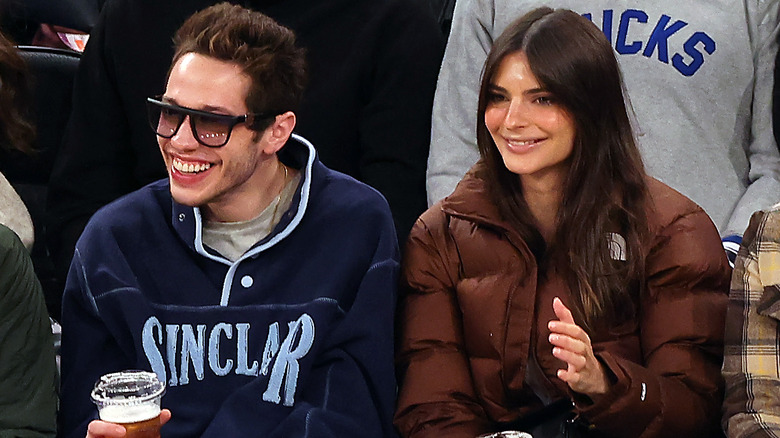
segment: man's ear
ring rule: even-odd
[[[263,136],[265,138],[266,142],[263,152],[269,155],[275,154],[277,152],[284,146],[291,135],[296,124],[296,117],[294,113],[290,111],[275,116],[275,119],[271,125],[267,128]]]

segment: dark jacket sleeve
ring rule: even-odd
[[[405,250],[401,277],[397,363],[399,379],[401,384],[395,422],[403,437],[431,437],[472,438],[488,429],[487,416],[477,400],[468,360],[465,352],[462,322],[455,294],[456,260],[452,243],[446,236],[446,217],[434,206],[423,215],[413,227]]]
[[[72,111],[61,148],[57,157],[51,178],[48,205],[50,217],[49,235],[54,239],[51,244],[54,249],[63,249],[66,260],[61,264],[67,266],[77,239],[86,224],[86,220],[101,206],[116,198],[122,191],[121,182],[127,175],[125,166],[120,166],[120,156],[127,156],[128,140],[128,129],[113,79],[113,69],[108,58],[106,43],[106,23],[102,21],[92,30],[89,43],[83,54],[74,84],[74,97]],[[109,2],[102,15],[110,14],[113,6]]]
[[[165,71],[170,61],[172,46],[169,41],[182,13],[170,14],[178,6],[166,6],[169,2],[160,2],[156,5],[148,0],[117,0],[107,2],[91,34],[75,79],[72,110],[60,150],[56,158],[49,185],[47,242],[53,252],[59,269],[63,276],[67,272],[76,242],[91,215],[104,205],[123,195],[166,175],[155,138],[146,120],[145,98],[161,92],[164,88]],[[143,14],[156,17],[153,26],[147,26]]]
[[[361,180],[379,190],[387,199],[392,211],[399,240],[403,245],[414,222],[427,207],[425,187],[425,176],[430,139],[431,114],[436,81],[444,49],[444,38],[425,4],[413,1],[389,1],[377,36],[367,101],[360,116],[359,135],[361,154],[359,161]]]
[[[59,414],[60,438],[83,438],[86,434],[88,423],[97,418],[96,406],[91,402],[90,393],[93,385],[104,373],[133,368],[134,362],[128,358],[128,352],[121,349],[115,338],[100,316],[95,301],[85,280],[85,274],[79,252],[75,251],[63,298],[61,384],[61,400]]]
[[[0,225],[0,437],[53,437],[56,432],[55,418],[57,405],[56,386],[56,368],[51,328],[40,284],[36,277],[27,251],[17,236],[7,227]]]
[[[597,354],[616,380],[608,393],[594,405],[579,407],[581,415],[595,425],[597,429],[615,437],[711,437],[719,428],[720,409],[723,397],[723,382],[720,372],[723,355],[723,335],[728,288],[731,272],[716,229],[706,214],[699,208],[680,215],[657,234],[647,260],[647,291],[641,305],[639,319],[640,338],[644,363],[638,364],[608,353]]]

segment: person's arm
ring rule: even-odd
[[[445,233],[446,227],[429,209],[412,229],[404,256],[400,292],[399,326],[397,364],[400,383],[399,403],[395,418],[396,425],[403,437],[429,437],[472,438],[486,431],[488,424],[487,415],[477,400],[464,345],[462,322],[459,317],[460,311],[456,302],[454,281],[457,264],[447,250]]]
[[[374,214],[365,219],[382,231],[376,236],[360,236],[365,239],[377,239],[374,254],[367,257],[367,269],[357,283],[352,302],[347,292],[338,304],[343,313],[333,318],[327,331],[318,330],[313,321],[322,321],[313,315],[310,326],[301,318],[289,329],[300,331],[300,337],[320,337],[325,340],[323,344],[301,357],[301,364],[287,365],[283,362],[275,361],[272,368],[295,366],[300,372],[295,393],[287,393],[281,388],[289,388],[289,382],[273,391],[268,379],[257,377],[254,382],[239,389],[223,402],[202,437],[249,436],[261,436],[269,438],[310,437],[396,437],[391,421],[395,406],[396,384],[393,365],[394,323],[398,269],[398,249],[389,211],[385,205],[381,214]],[[313,362],[310,368],[306,361],[310,358]]]
[[[778,341],[780,289],[780,213],[776,210],[770,213],[760,212],[755,213],[745,234],[732,279],[726,326],[723,374],[726,384],[726,390],[723,411],[723,425],[729,437],[780,437],[780,374]]]
[[[426,164],[429,148],[433,97],[444,47],[444,38],[425,4],[413,1],[388,3],[374,49],[373,70],[367,101],[361,110],[359,137],[361,152],[359,163],[362,180],[382,193],[390,204],[400,244],[404,243],[415,220],[427,208],[425,184]]]
[[[493,18],[492,1],[478,0],[458,0],[455,6],[452,27],[439,74],[434,100],[431,127],[431,139],[426,180],[428,206],[449,195],[467,171],[480,158],[476,142],[476,119],[480,74],[485,60],[492,44]]]
[[[604,351],[595,351],[597,357],[605,368],[611,385],[606,393],[593,403],[586,403],[575,398],[579,414],[601,431],[615,437],[647,438],[680,436],[691,437],[708,437],[718,429],[723,387],[720,371],[723,354],[723,333],[728,287],[731,271],[721,247],[717,230],[704,211],[698,209],[680,215],[657,235],[646,262],[647,288],[639,309],[638,323],[644,364],[640,364]]]
[[[53,437],[56,432],[56,411],[57,407],[56,384],[56,367],[51,328],[43,297],[41,286],[34,273],[33,266],[26,249],[13,231],[4,226],[0,226],[0,437]]]
[[[726,228],[722,234],[726,236],[740,236],[747,226],[753,212],[771,207],[780,199],[780,152],[774,138],[772,128],[772,94],[774,83],[774,64],[778,51],[778,32],[780,32],[780,3],[772,1],[753,2],[748,9],[748,15],[750,34],[755,36],[751,39],[754,63],[754,74],[750,120],[751,139],[746,151],[750,166],[749,177],[749,185],[733,211]]]
[[[127,352],[121,349],[100,316],[95,300],[86,282],[80,254],[76,250],[68,277],[63,298],[61,365],[62,376],[61,385],[61,399],[59,415],[60,438],[82,438],[86,435],[88,424],[97,418],[96,406],[91,402],[90,392],[100,376],[109,372],[132,368],[133,362],[127,358]]]

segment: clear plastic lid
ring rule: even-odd
[[[509,431],[505,431],[494,433],[481,435],[476,438],[533,438],[532,435],[525,432],[516,431],[512,430],[507,430]]]
[[[128,370],[104,375],[97,381],[91,395],[92,400],[97,404],[99,408],[108,405],[138,405],[153,402],[159,405],[159,401],[165,390],[165,385],[157,377],[156,373],[138,370]]]

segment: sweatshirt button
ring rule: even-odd
[[[248,275],[247,275],[241,278],[241,284],[244,288],[248,288],[252,286],[253,284],[253,278]]]

